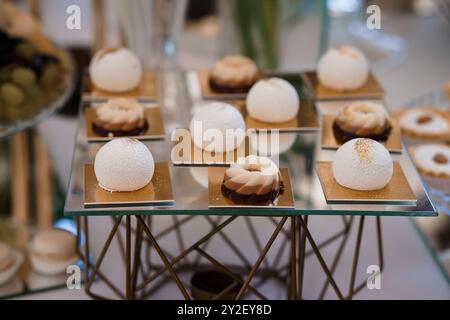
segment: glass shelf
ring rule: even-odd
[[[190,110],[194,104],[200,100],[199,86],[192,72],[184,74],[164,74],[158,76],[162,88],[161,97],[165,104],[162,108],[166,131],[166,140],[145,142],[153,154],[155,161],[169,161],[175,205],[171,207],[134,207],[112,208],[84,208],[84,164],[93,163],[96,152],[102,144],[94,143],[87,143],[83,109],[86,105],[81,105],[80,115],[70,182],[65,205],[65,214],[69,216],[122,215],[225,215],[229,216],[238,215],[266,216],[301,215],[361,215],[384,216],[433,216],[437,214],[427,194],[406,150],[401,154],[392,154],[394,161],[399,161],[417,200],[417,205],[381,205],[327,204],[318,176],[314,168],[315,161],[332,161],[335,151],[322,149],[320,143],[321,131],[296,134],[280,134],[281,139],[293,143],[280,157],[280,167],[285,167],[289,169],[295,200],[295,210],[274,210],[269,208],[253,209],[208,209],[208,190],[198,182],[206,178],[207,167],[194,171],[201,176],[194,178],[189,167],[175,167],[170,162],[170,153],[172,145],[169,133],[176,128],[187,128],[190,120]],[[299,82],[301,95],[305,96],[306,92],[303,83]],[[301,73],[297,73],[299,80]]]

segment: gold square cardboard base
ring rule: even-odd
[[[245,119],[247,129],[256,131],[256,132],[264,130],[279,130],[280,133],[286,133],[307,132],[320,130],[320,124],[316,115],[313,104],[313,101],[309,99],[301,99],[299,112],[295,118],[287,122],[279,123],[270,123],[257,120],[248,115],[246,109],[246,100],[230,100],[229,103],[237,107]]]
[[[337,116],[331,115],[324,115],[322,118],[322,148],[327,149],[337,149],[342,145],[336,141],[333,131],[333,123]],[[402,146],[400,129],[396,121],[392,119],[392,128],[391,133],[388,139],[384,144],[389,151],[398,153],[402,152]]]
[[[247,209],[257,208],[261,209],[262,207],[276,209],[295,209],[295,205],[289,173],[287,168],[281,168],[280,171],[284,187],[284,192],[277,199],[274,204],[266,205],[250,205],[236,204],[231,200],[227,198],[222,194],[221,187],[226,169],[223,167],[208,167],[208,182],[209,202],[208,207],[211,208],[249,208]]]
[[[250,144],[248,136],[246,136],[244,142],[239,147],[232,151],[225,153],[208,152],[198,148],[194,144],[189,134],[188,138],[184,136],[174,143],[171,153],[171,161],[176,166],[225,166],[235,162],[240,157],[247,157],[250,153]],[[177,129],[172,133],[172,137],[179,137],[178,130],[182,130],[187,133],[187,129]],[[186,148],[190,152],[184,152],[181,147],[184,145],[183,139],[188,139],[186,142]]]
[[[156,162],[155,169],[151,182],[143,188],[136,191],[128,192],[109,192],[101,188],[98,184],[94,171],[94,166],[90,164],[85,165],[85,198],[84,203],[85,207],[110,207],[133,206],[172,206],[174,201],[168,164],[167,162]]]
[[[217,100],[240,99],[245,99],[248,93],[224,93],[216,92],[212,90],[209,84],[209,78],[210,70],[198,70],[196,72],[200,86],[201,92],[203,99],[210,100]]]
[[[329,100],[340,99],[349,99],[372,98],[378,98],[384,96],[385,92],[384,90],[371,71],[367,80],[365,84],[360,88],[354,91],[340,92],[330,89],[321,85],[318,79],[316,71],[308,71],[304,73],[304,78],[307,85],[309,89],[315,98],[319,100],[323,99],[324,100],[331,99]]]
[[[104,91],[96,88],[94,86],[90,80],[88,72],[86,73],[85,84],[86,82],[85,91],[83,95],[83,100],[88,101],[94,101],[105,100],[109,98],[118,97],[124,97],[133,98],[141,100],[153,101],[158,100],[157,80],[155,73],[147,71],[143,73],[143,77],[139,86],[131,91],[127,92],[117,93]]]
[[[129,136],[129,138],[134,138],[140,140],[156,140],[165,138],[165,131],[163,119],[161,113],[159,106],[151,106],[153,107],[144,106],[144,116],[147,121],[148,125],[148,129],[144,132],[138,136]],[[108,141],[114,138],[113,136],[109,137],[101,136],[94,131],[92,126],[93,122],[96,117],[95,107],[91,106],[85,109],[86,125],[86,133],[88,142],[103,142]]]
[[[394,166],[393,177],[387,186],[381,190],[371,191],[360,191],[349,189],[338,184],[334,178],[332,167],[332,162],[326,162],[316,161],[316,168],[325,196],[327,203],[332,204],[344,203],[373,204],[388,204],[411,205],[415,205],[417,200],[407,180],[399,163],[394,161]]]

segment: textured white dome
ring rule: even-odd
[[[290,83],[283,79],[277,78],[259,80],[249,91],[246,102],[247,111],[252,118],[260,121],[272,123],[286,122],[292,119],[296,116],[300,106],[299,97],[297,91]]]
[[[333,164],[333,173],[336,180],[339,184],[350,189],[366,191],[382,189],[388,184],[392,177],[393,171],[393,161],[387,149],[382,144],[370,139],[361,138],[351,140],[342,145],[336,152]]]
[[[134,53],[125,48],[103,48],[95,54],[91,61],[89,68],[90,79],[91,79],[95,87],[102,90],[113,92],[124,92],[132,90],[137,87],[140,83],[143,74],[141,63]]]
[[[96,155],[94,165],[95,174],[100,186],[104,189],[110,191],[134,191],[143,188],[150,182],[154,172],[154,162],[153,157],[149,149],[141,142],[135,139],[125,138],[118,138],[110,141],[100,148]]]
[[[244,141],[246,128],[244,120],[241,113],[234,106],[221,102],[210,102],[196,109],[190,124],[190,130],[194,144],[199,148],[211,152],[226,152],[234,150]]]
[[[331,48],[322,56],[318,64],[317,73],[318,71],[318,78],[321,84],[331,89],[339,91],[350,91],[360,88],[367,80],[369,72],[369,67],[367,59],[361,51],[349,46],[343,46],[341,47]]]

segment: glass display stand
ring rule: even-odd
[[[322,149],[320,141],[321,131],[296,134],[280,157],[280,167],[285,167],[289,170],[295,201],[295,210],[276,210],[264,208],[254,210],[222,208],[208,209],[208,189],[199,185],[202,173],[170,164],[170,172],[175,202],[173,207],[84,208],[84,165],[93,163],[95,155],[101,144],[87,143],[83,108],[87,105],[81,104],[80,115],[70,182],[65,207],[65,215],[78,218],[80,230],[86,234],[86,241],[79,251],[87,264],[91,249],[89,238],[89,220],[96,216],[111,216],[113,226],[96,261],[91,274],[86,274],[86,291],[92,298],[109,298],[92,292],[92,282],[98,277],[108,285],[117,297],[130,299],[150,297],[163,281],[174,280],[183,298],[193,298],[183,273],[200,270],[208,266],[224,272],[232,278],[233,282],[213,298],[222,298],[233,292],[233,298],[267,298],[257,285],[270,278],[276,278],[286,287],[286,298],[298,299],[303,297],[303,280],[305,259],[312,256],[316,257],[327,279],[318,298],[323,298],[327,289],[331,287],[339,299],[350,299],[366,286],[366,282],[356,284],[360,247],[364,234],[364,226],[367,219],[374,219],[377,237],[377,252],[380,269],[384,266],[382,241],[381,216],[436,216],[436,212],[427,194],[406,150],[401,153],[392,154],[393,160],[399,162],[417,199],[416,205],[395,205],[387,203],[374,205],[336,204],[331,205],[327,203],[314,166],[316,160],[331,161],[335,151]],[[156,161],[170,161],[170,154],[173,144],[170,140],[170,132],[176,128],[188,128],[190,108],[201,100],[201,93],[193,72],[180,74],[160,74],[158,78],[161,85],[161,104],[167,133],[165,141],[144,142],[152,152]],[[207,244],[214,237],[227,238],[226,230],[231,224],[246,223],[259,254],[255,262],[249,262],[246,253],[240,249],[239,239],[229,239],[225,241],[242,263],[237,266],[224,265],[214,254],[207,251]],[[100,273],[102,261],[115,237],[121,244],[125,268],[126,289],[121,292],[106,275]],[[169,254],[160,243],[160,238],[171,232],[182,234],[184,224],[193,219],[206,219],[212,228],[198,231],[198,240],[187,246],[179,236],[180,252],[175,255]],[[341,259],[343,248],[348,245],[348,236],[355,223],[357,232],[348,289],[340,288],[334,278],[334,272]],[[343,229],[336,230],[324,240],[316,240],[307,225],[318,215],[341,216]],[[256,219],[266,219],[274,225],[270,237],[263,242],[253,230]],[[340,243],[330,266],[324,259],[321,250],[335,241]],[[163,230],[158,226],[155,218],[162,215],[175,217],[172,225]],[[286,255],[287,259],[268,263],[264,260],[271,250],[276,250],[275,254]],[[155,251],[161,263],[148,259],[150,249]],[[302,82],[303,89],[298,91],[306,98],[310,98]],[[274,241],[285,243],[281,248],[273,249]],[[125,242],[122,235],[121,231],[125,231]],[[315,110],[319,112],[318,103]],[[310,249],[306,250],[308,242]]]
[[[76,85],[75,65],[70,55],[70,67],[62,80],[64,84],[64,88],[58,96],[48,105],[40,107],[38,112],[31,116],[13,121],[3,121],[0,125],[0,138],[9,139],[9,165],[11,172],[11,213],[0,220],[0,240],[6,242],[23,253],[25,258],[23,263],[14,277],[0,287],[0,298],[10,298],[40,292],[61,287],[66,284],[65,274],[53,276],[42,275],[34,271],[28,258],[28,246],[35,233],[40,229],[55,227],[67,230],[74,233],[76,228],[74,222],[69,219],[61,219],[55,223],[54,219],[53,202],[54,195],[50,157],[44,141],[36,130],[30,130],[53,115],[65,105],[74,92]]]

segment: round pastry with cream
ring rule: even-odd
[[[412,151],[412,154],[414,162],[419,171],[423,174],[429,176],[441,178],[450,178],[450,148],[448,145],[440,144],[425,144],[423,145],[415,146]]]
[[[282,192],[283,188],[280,171],[277,166],[270,158],[251,155],[249,156],[240,158],[225,171],[224,179],[222,185],[222,192],[224,196],[232,200],[236,203],[249,204],[268,204],[273,203]]]
[[[352,91],[358,89],[364,85],[367,80],[369,73],[369,64],[364,54],[359,50],[350,46],[340,46],[329,49],[321,58],[318,64],[317,73],[320,84],[330,89],[341,92],[348,91]]]
[[[262,122],[275,123],[280,123],[289,121],[296,117],[300,107],[300,102],[298,94],[295,88],[290,83],[283,79],[279,78],[261,79],[251,88],[246,100],[246,106],[248,114],[253,118]]]
[[[374,140],[383,142],[387,140],[390,134],[392,126],[389,118],[385,109],[382,105],[373,102],[365,101],[357,101],[350,104],[342,109],[333,123],[333,131],[336,139],[340,144],[355,138],[369,138]]]
[[[250,88],[258,79],[260,75],[259,69],[253,61],[247,57],[236,55],[227,56],[216,62],[210,74],[209,81],[210,86],[214,91],[224,93],[246,93]]]
[[[110,92],[126,92],[135,89],[140,83],[142,78],[143,72],[142,66],[137,56],[127,48],[122,48],[103,48],[96,53],[90,62],[89,71],[90,78],[94,86],[98,89]]]
[[[148,129],[148,124],[144,116],[144,108],[136,99],[120,98],[110,98],[107,102],[100,105],[95,108],[96,114],[92,124],[94,131],[101,136],[137,136]]]
[[[383,189],[387,185],[391,179],[393,174],[393,161],[387,149],[380,143],[370,139],[363,138],[359,138],[348,141],[337,150],[333,163],[333,172],[335,180],[342,186],[355,190],[368,191]]]
[[[403,135],[405,135],[413,138],[424,139],[442,139],[449,136],[450,132],[450,117],[448,114],[437,108],[427,107],[419,108],[409,109],[400,113],[398,121]]]
[[[68,265],[75,264],[78,259],[76,251],[76,236],[64,230],[56,229],[39,231],[34,237],[29,246],[29,257],[34,270],[39,273],[47,275],[54,275],[64,273]]]
[[[112,140],[101,147],[96,155],[94,165],[94,171],[100,187],[109,192],[126,192],[139,190],[149,184],[153,176],[155,167],[153,156],[149,149],[141,142],[135,139],[127,138],[118,138]]]
[[[22,254],[17,250],[13,248],[9,245],[0,241],[0,286],[4,285],[15,276],[18,270],[22,264],[24,259]]]
[[[209,102],[202,106],[196,108],[190,123],[190,130],[193,141],[196,147],[209,152],[218,152],[220,153],[232,151],[241,145],[245,138],[246,125],[242,115],[237,108],[229,104],[222,102]]]

